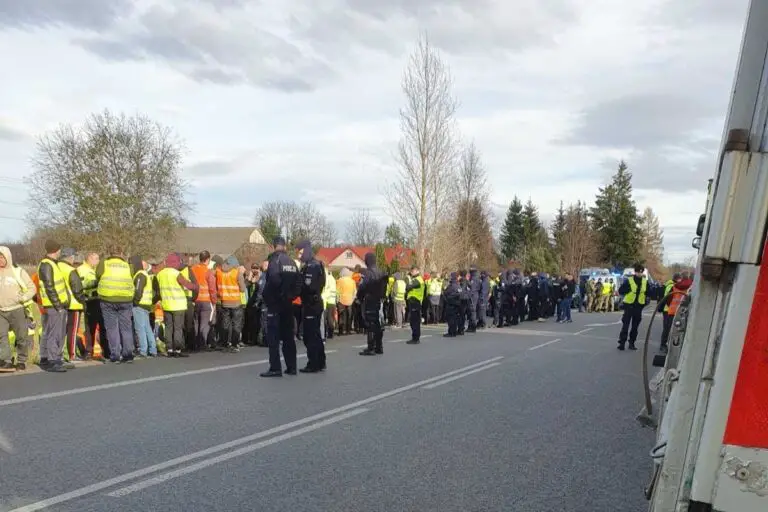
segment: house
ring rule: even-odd
[[[206,250],[213,256],[217,255],[225,258],[230,255],[236,255],[242,264],[251,263],[264,259],[271,250],[260,230],[254,227],[188,227],[177,230],[174,247],[176,251],[187,257],[196,257],[201,251]]]
[[[344,268],[354,269],[358,264],[362,269],[366,267],[364,260],[365,255],[370,252],[375,254],[375,247],[355,246],[342,246],[340,247],[329,247],[321,248],[316,251],[316,257],[325,261],[329,269],[334,271]],[[391,265],[394,259],[397,261],[400,268],[405,268],[411,265],[413,250],[398,246],[396,247],[387,247],[384,251],[384,258],[387,265]]]

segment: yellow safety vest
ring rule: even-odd
[[[87,264],[81,264],[76,270],[81,280],[84,293],[87,299],[97,298],[97,281],[96,272],[94,268]]]
[[[665,283],[664,297],[665,297],[670,294],[674,287],[675,282],[671,280],[670,280]],[[663,311],[666,313],[669,311],[669,302],[668,302]]]
[[[394,277],[390,276],[387,281],[386,292],[386,296],[388,299],[392,293],[393,287],[395,282]]]
[[[624,300],[624,304],[635,304],[638,300],[638,289],[637,285],[633,276],[627,278],[629,283],[630,291],[625,295]],[[643,305],[646,303],[647,279],[643,277],[641,283],[639,294],[639,303]]]
[[[40,275],[40,268],[43,263],[47,263],[52,267],[54,289],[57,296],[62,304],[67,304],[70,298],[68,289],[63,272],[59,269],[57,262],[47,257],[42,260],[38,266],[38,275]],[[47,294],[44,283],[40,282],[39,292],[41,301],[43,308],[51,308],[53,305]]]
[[[608,282],[604,282],[602,286],[602,295],[606,296],[611,294],[612,289],[612,284]]]
[[[70,301],[68,309],[72,311],[82,311],[84,308],[83,304],[78,301],[72,291],[70,284],[70,274],[76,269],[70,265],[66,262],[58,262],[59,267],[64,275],[65,284],[67,288],[68,292],[70,296]]]
[[[132,301],[134,293],[134,288],[130,265],[125,261],[117,257],[109,258],[104,261],[104,272],[98,283],[97,290],[99,297],[108,302],[112,299],[118,302],[127,302]]]
[[[326,308],[330,305],[335,305],[337,292],[336,287],[336,282],[333,276],[330,272],[326,272],[326,277],[325,286],[322,293],[322,297],[324,304]]]
[[[134,276],[134,283],[136,278],[140,274],[146,277],[146,283],[143,289],[142,294],[139,300],[139,306],[153,306],[153,279],[151,275],[145,270],[139,270]]]
[[[187,308],[187,299],[184,292],[184,289],[178,282],[179,271],[170,267],[166,267],[157,274],[157,279],[161,300],[161,306],[164,311],[171,312],[185,311]]]
[[[429,283],[428,291],[430,296],[437,296],[441,295],[442,291],[442,282],[438,279],[431,279]]]
[[[406,282],[403,280],[397,280],[395,284],[395,301],[403,302],[405,299]]]
[[[191,282],[190,273],[189,267],[188,266],[186,267],[180,271],[180,274],[186,279]],[[190,300],[192,299],[193,295],[193,291],[185,288],[183,288],[185,296]]]
[[[418,282],[418,286],[415,288],[410,290],[407,295],[406,299],[416,298],[419,302],[422,302],[424,298],[424,281],[421,275],[419,275],[412,279],[414,279]]]

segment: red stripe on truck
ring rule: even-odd
[[[768,241],[764,247],[762,260],[751,310],[729,415],[724,436],[724,444],[756,448],[768,448]]]

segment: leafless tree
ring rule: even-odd
[[[336,237],[335,227],[324,215],[320,213],[312,203],[306,202],[284,201],[273,201],[262,204],[255,217],[255,223],[261,230],[267,241],[271,241],[276,235],[281,234],[285,236],[289,244],[294,244],[305,238],[315,244],[324,246],[333,245]]]
[[[434,228],[431,242],[430,251],[428,255],[429,262],[427,268],[432,272],[438,272],[456,270],[465,259],[461,246],[456,244],[455,223],[451,220],[441,222]]]
[[[457,238],[456,242],[461,248],[464,255],[463,262],[467,268],[472,264],[479,263],[480,259],[487,265],[488,254],[493,255],[492,243],[490,246],[488,240],[492,241],[490,211],[488,207],[488,196],[486,174],[481,161],[481,155],[472,141],[463,150],[460,157],[458,172],[458,186],[456,191],[458,206],[455,213],[456,232]]]
[[[382,240],[382,231],[380,223],[372,216],[370,210],[366,209],[361,209],[352,212],[347,224],[346,231],[347,242],[353,244],[361,246],[372,246]]]
[[[644,261],[645,265],[652,276],[661,276],[665,274],[666,270],[663,264],[664,255],[663,246],[664,236],[658,218],[651,207],[646,207],[640,219],[640,227],[642,238],[641,252],[641,257]]]
[[[580,269],[598,263],[599,254],[596,235],[590,225],[586,206],[579,202],[569,206],[564,215],[564,224],[558,245],[560,249],[560,263],[561,271],[568,272],[578,277]]]
[[[82,127],[65,125],[39,138],[33,162],[34,171],[31,177],[31,201],[37,206],[30,210],[29,220],[33,230],[55,231],[62,238],[60,242],[103,252],[121,252],[148,255],[161,253],[172,245],[177,228],[183,225],[190,206],[184,195],[185,183],[181,176],[182,144],[174,136],[171,130],[141,115],[131,117],[104,112],[90,116]]]
[[[410,58],[402,80],[402,89],[406,98],[406,105],[400,110],[401,138],[397,155],[398,171],[396,179],[390,185],[387,196],[392,215],[410,240],[414,240],[417,263],[422,267],[425,262],[425,255],[431,241],[430,234],[435,232],[435,227],[451,213],[451,203],[452,183],[455,172],[456,156],[455,115],[457,103],[452,91],[453,83],[448,66],[424,35],[420,40]]]

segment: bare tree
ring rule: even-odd
[[[489,234],[491,230],[490,210],[488,206],[488,196],[486,174],[481,162],[481,156],[474,143],[472,142],[462,150],[458,170],[458,186],[456,191],[458,207],[455,213],[456,217],[455,221],[457,238],[456,242],[461,248],[464,255],[463,262],[467,268],[474,263],[481,263],[486,264],[493,252],[492,245],[489,245]]]
[[[420,266],[424,265],[426,251],[430,244],[430,234],[434,232],[437,225],[449,215],[451,207],[451,184],[455,173],[456,143],[454,118],[457,105],[452,89],[453,83],[449,69],[437,51],[424,35],[419,41],[410,59],[402,80],[402,89],[406,98],[406,104],[400,111],[401,137],[397,156],[398,172],[396,180],[390,184],[387,197],[393,216],[408,238],[415,242],[416,261]]]
[[[429,262],[428,267],[431,272],[438,272],[454,270],[464,261],[465,256],[461,247],[456,244],[455,223],[449,220],[441,222],[434,228],[429,256]]]
[[[583,203],[578,202],[574,205],[570,205],[564,214],[563,225],[558,242],[560,253],[560,266],[562,271],[578,276],[581,269],[593,264],[598,263],[599,253],[596,234],[592,229],[589,221],[587,208]]]
[[[305,238],[315,244],[324,245],[333,245],[336,237],[335,227],[325,216],[318,211],[312,203],[306,202],[282,201],[273,201],[262,204],[255,216],[255,222],[269,242],[277,234],[284,234],[289,244],[294,244]]]
[[[36,207],[30,210],[29,219],[33,229],[57,232],[64,243],[104,252],[122,252],[146,255],[160,254],[172,245],[177,228],[184,224],[189,205],[184,196],[185,184],[181,176],[182,144],[174,136],[171,130],[141,115],[131,117],[104,112],[90,116],[82,127],[65,125],[39,138],[33,164],[30,198]]]
[[[351,213],[351,215],[347,223],[346,232],[347,242],[361,246],[372,246],[381,241],[382,235],[382,231],[380,223],[372,216],[370,210],[366,209],[360,209]]]
[[[642,239],[640,255],[652,276],[660,276],[666,273],[663,263],[664,254],[663,245],[664,238],[663,231],[660,226],[658,218],[651,207],[646,207],[640,219],[640,227]]]

